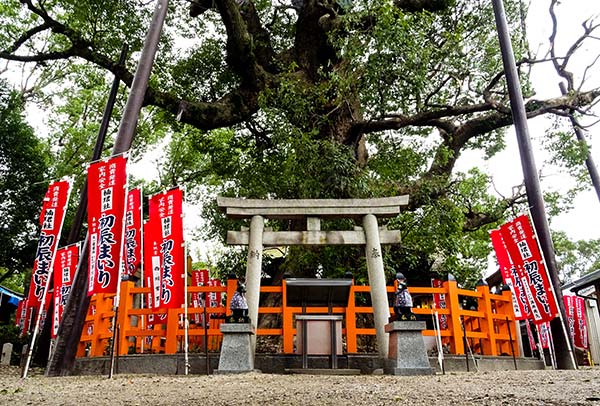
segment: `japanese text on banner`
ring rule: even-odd
[[[121,263],[125,208],[127,175],[126,170],[127,157],[123,156],[118,156],[106,161],[101,161],[91,164],[88,169],[88,224],[90,241],[88,295],[96,293],[116,293]]]
[[[520,279],[522,288],[528,300],[531,316],[537,323],[554,319],[557,313],[557,307],[545,265],[542,260],[541,252],[528,217],[523,214],[512,221],[500,227],[500,231],[509,256],[517,271],[516,278]]]

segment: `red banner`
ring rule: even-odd
[[[536,322],[549,321],[555,318],[557,314],[557,308],[553,292],[535,235],[527,216],[521,215],[512,221],[500,227],[500,231],[509,255],[522,283],[522,287],[528,300],[531,315]]]
[[[565,295],[563,296],[569,329],[572,338],[575,346],[579,348],[588,349],[588,342],[587,327],[585,315],[585,302],[583,298],[569,295]]]
[[[160,262],[159,235],[158,228],[153,224],[157,222],[146,221],[144,224],[144,237],[143,241],[144,247],[144,259],[143,263],[144,269],[144,275],[146,286],[151,289],[147,296],[147,307],[150,309],[158,309],[160,302]],[[154,315],[148,316],[148,325],[150,326],[156,323],[165,322],[167,318],[163,317],[160,319]]]
[[[91,164],[88,169],[88,225],[90,242],[89,257],[89,266],[88,295],[99,293],[116,293],[119,276],[119,271],[121,264],[127,177],[126,172],[127,157],[121,155],[106,161],[101,161]]]
[[[52,338],[56,338],[60,322],[62,318],[63,311],[71,291],[72,282],[76,271],[79,259],[79,244],[75,244],[58,250],[56,260],[54,264],[54,302],[53,321],[51,333]]]
[[[516,320],[520,320],[530,318],[530,310],[528,300],[524,290],[522,280],[519,276],[516,267],[514,266],[508,253],[502,236],[500,230],[491,230],[490,236],[496,256],[504,284],[508,285],[512,293],[512,304]]]
[[[128,192],[127,199],[125,230],[125,242],[124,251],[125,265],[124,274],[128,277],[134,275],[141,265],[141,252],[142,230],[141,189],[133,189]]]
[[[529,320],[525,320],[525,324],[529,343],[531,350],[533,354],[533,351],[538,349],[537,346],[536,341],[532,332],[532,331]]]
[[[540,323],[536,323],[536,326],[538,330],[539,334],[541,347],[544,349],[549,349],[550,347],[550,342],[551,338],[550,333],[550,326],[549,322],[544,322]]]
[[[150,291],[146,294],[146,307],[150,310],[154,308],[153,301],[152,287],[153,285],[151,276],[147,276],[145,282],[147,287],[150,287]],[[146,329],[151,329],[151,327],[155,324],[155,320],[156,318],[154,314],[149,314],[146,320]]]
[[[15,317],[15,325],[20,328],[21,333],[25,333],[25,325],[27,317],[27,300],[25,297],[23,300],[19,301]]]
[[[209,278],[209,273],[207,269],[201,270],[192,270],[192,280],[191,285],[196,287],[203,286],[207,286]],[[200,308],[204,307],[205,300],[205,294],[195,292],[191,294],[191,303],[193,308]],[[191,320],[197,324],[203,324],[203,314],[197,314],[197,312]]]
[[[49,289],[49,278],[53,265],[70,194],[70,182],[64,180],[51,183],[44,198],[40,220],[41,232],[36,253],[29,290],[27,307],[35,309],[36,315],[39,310],[45,291]],[[26,317],[24,326],[28,326],[30,324]],[[31,315],[30,310],[26,314]]]
[[[575,346],[586,349],[590,348],[589,347],[587,326],[585,312],[585,300],[580,297],[576,297],[575,310],[576,330],[576,334],[574,338],[574,342]]]
[[[158,269],[160,273],[159,300],[158,308],[178,308],[184,304],[184,278],[185,266],[183,232],[182,212],[183,194],[178,187],[167,192],[151,196],[149,203],[149,222],[153,225],[152,262],[153,274]],[[155,273],[152,281],[157,282]],[[156,284],[154,288],[155,296],[157,289]]]
[[[446,295],[442,293],[443,294],[434,294],[433,298],[436,309],[447,309]],[[448,329],[448,323],[446,314],[440,314],[438,315],[440,330],[444,330]],[[443,287],[443,282],[442,280],[431,278],[431,286],[434,288],[439,288]]]
[[[214,292],[214,291],[209,293],[209,300],[208,307],[214,308],[223,306],[222,305],[222,293],[220,292]],[[208,286],[217,287],[223,286],[220,280],[216,279],[210,279],[208,282]]]

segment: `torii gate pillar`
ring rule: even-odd
[[[254,215],[251,220],[249,239],[246,276],[246,289],[247,287],[246,297],[248,304],[248,313],[251,323],[256,331],[257,326],[259,303],[262,264],[263,242],[264,218],[259,215]],[[254,354],[256,343],[256,335],[251,336],[252,353]]]
[[[379,355],[383,358],[388,358],[389,337],[385,330],[385,326],[388,322],[390,316],[385,277],[381,246],[377,218],[372,214],[368,214],[363,217],[363,225],[366,238],[366,242],[365,251],[370,289]]]

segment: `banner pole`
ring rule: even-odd
[[[129,188],[129,176],[127,175],[124,187],[125,191],[124,195],[123,210],[121,223],[121,227],[119,263],[117,279],[117,285],[115,297],[113,302],[114,314],[112,324],[112,340],[110,354],[111,352],[110,367],[108,379],[112,378],[114,373],[115,355],[115,348],[119,348],[114,344],[118,337],[116,333],[119,328],[118,317],[120,301],[121,283],[122,283],[123,271],[125,260],[123,256],[124,252],[125,233],[127,204]]]
[[[538,338],[538,350],[542,359],[544,363],[544,367],[546,364],[546,357],[545,355],[539,327],[536,323],[533,323],[536,329],[536,333]]]
[[[552,332],[548,325],[548,333],[549,349],[551,361],[553,368],[553,369],[557,369],[556,361],[556,357],[554,343]]]
[[[434,313],[433,311],[434,319],[434,327],[436,335],[436,345],[438,349],[438,363],[443,375],[445,375],[444,360],[443,347],[441,339],[441,334],[438,313],[434,302]]]
[[[506,317],[506,320],[509,337],[509,341],[512,355],[515,369],[515,370],[519,369],[517,368],[517,364],[516,357],[514,347],[512,335],[510,322],[508,317]]]
[[[188,375],[189,371],[189,330],[188,307],[188,277],[187,256],[188,254],[187,245],[184,238],[183,244],[184,252],[184,272],[183,274],[184,280],[184,343],[185,375]],[[184,230],[183,223],[184,218],[183,207],[185,206],[186,198],[186,192],[184,188],[182,191],[183,195],[181,219],[182,221],[182,230]]]
[[[141,243],[140,252],[141,257],[140,260],[140,284],[143,288],[145,284],[144,271],[144,231],[143,208],[143,186],[140,186],[140,245]],[[145,322],[146,320],[146,315],[142,313],[140,321],[141,329],[144,332],[146,328]],[[143,310],[145,307],[146,294],[141,294],[140,307]],[[144,352],[144,348],[146,336],[142,336],[140,347],[140,350],[143,355]]]

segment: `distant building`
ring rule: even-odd
[[[23,300],[23,295],[16,292],[5,287],[0,284],[0,325],[9,323],[11,317],[15,312],[19,303],[19,301]]]
[[[563,286],[563,293],[574,294],[585,299],[586,309],[586,318],[588,330],[588,337],[591,359],[595,365],[600,365],[600,309],[598,301],[600,298],[600,270],[588,274],[573,282]]]

